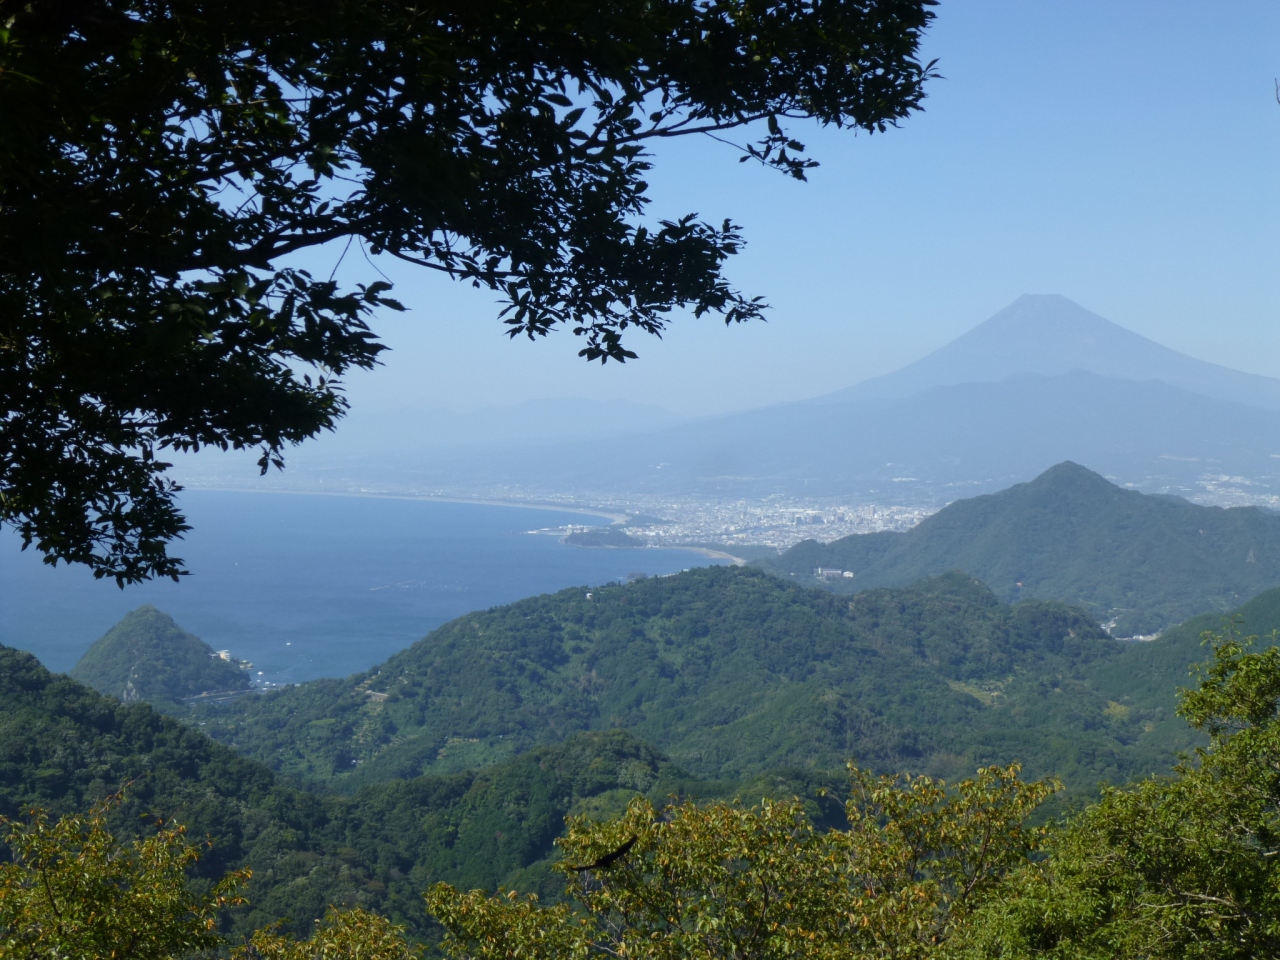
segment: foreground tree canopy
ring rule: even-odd
[[[740,139],[740,156],[801,178],[812,163],[788,126],[798,120],[879,132],[919,108],[931,67],[916,59],[932,0],[637,0],[603,4],[561,0],[474,0],[413,5],[377,0],[34,0],[0,0],[0,515],[52,561],[82,562],[122,583],[181,571],[165,546],[185,529],[158,455],[165,449],[258,448],[264,471],[287,447],[330,427],[346,406],[334,378],[375,364],[381,347],[365,324],[371,310],[398,307],[382,281],[347,289],[297,267],[290,254],[329,243],[335,263],[354,244],[496,291],[507,304],[500,315],[511,335],[539,336],[562,324],[583,338],[582,357],[602,360],[634,357],[621,336],[630,327],[657,334],[675,307],[743,322],[761,314],[762,302],[730,287],[720,268],[742,243],[738,227],[696,219],[645,220],[649,144],[693,133]]]
[[[1209,734],[1210,745],[1179,766],[1173,776],[1150,778],[1125,788],[1113,788],[1050,836],[1044,859],[1015,870],[964,931],[965,956],[977,960],[1021,958],[1184,960],[1238,960],[1280,956],[1280,705],[1280,646],[1252,652],[1251,641],[1232,636],[1212,638],[1214,657],[1200,672],[1200,688],[1184,694],[1179,710],[1192,726]]]
[[[640,798],[614,819],[572,818],[560,843],[566,900],[548,904],[507,892],[461,891],[440,883],[427,890],[427,907],[444,928],[443,952],[451,960],[587,960],[598,957],[662,960],[863,960],[1050,960],[1241,960],[1280,954],[1280,646],[1254,653],[1246,640],[1218,637],[1198,689],[1185,694],[1180,712],[1210,743],[1169,775],[1106,791],[1097,802],[1058,823],[1029,827],[1026,820],[1057,784],[1020,781],[1017,768],[990,767],[953,786],[927,778],[880,776],[853,767],[844,828],[818,830],[800,799],[758,803],[679,803],[659,811]],[[110,801],[84,817],[70,816],[52,824],[38,811],[25,823],[0,821],[9,830],[0,871],[0,960],[41,957],[167,957],[216,946],[219,912],[236,904],[245,870],[197,893],[185,888],[183,872],[201,852],[170,822],[131,844],[118,842],[105,828]],[[244,960],[408,960],[421,954],[397,926],[368,911],[331,909],[305,941],[268,929],[254,934],[232,954]]]
[[[118,796],[98,804],[84,816],[70,815],[51,824],[44,813],[35,810],[26,824],[0,819],[0,828],[6,829],[7,862],[0,863],[0,960],[33,960],[37,958],[129,958],[133,960],[164,960],[215,947],[220,941],[216,931],[217,912],[224,906],[244,902],[234,893],[248,878],[247,870],[231,874],[200,895],[187,889],[187,869],[202,855],[201,847],[186,840],[182,826],[162,822],[150,837],[123,844],[107,829],[107,816]]]
[[[442,883],[427,893],[428,906],[448,931],[444,945],[451,960],[576,960],[598,955],[641,960],[769,960],[870,957],[923,958],[934,956],[1008,871],[1025,863],[1044,831],[1024,828],[1023,821],[1057,787],[1053,782],[1023,783],[1016,768],[989,767],[951,789],[931,778],[880,777],[852,768],[852,794],[846,806],[850,830],[815,830],[799,799],[747,808],[732,804],[681,804],[660,812],[638,799],[621,818],[601,824],[575,819],[561,842],[569,895],[578,905],[540,906],[535,899],[460,892]]]

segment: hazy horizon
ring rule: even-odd
[[[181,463],[177,474],[191,486],[210,488],[350,492],[607,506],[616,511],[678,518],[685,543],[743,534],[732,504],[740,500],[758,505],[752,526],[760,542],[781,546],[795,536],[782,533],[790,510],[819,510],[830,523],[868,506],[929,511],[960,497],[988,493],[1030,478],[1063,459],[1075,460],[1125,486],[1221,505],[1280,506],[1280,379],[1243,373],[1188,356],[1126,329],[1060,295],[1024,295],[948,344],[890,373],[808,401],[767,404],[736,413],[682,419],[654,404],[581,398],[529,399],[507,407],[409,408],[387,414],[360,408],[336,431],[293,452],[286,470],[259,480],[248,456],[196,456]],[[865,529],[861,518],[847,532]]]

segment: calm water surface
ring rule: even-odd
[[[348,497],[185,491],[182,503],[194,528],[173,552],[184,558],[191,573],[177,584],[169,581],[118,588],[77,568],[49,568],[32,549],[20,554],[16,536],[0,535],[0,643],[31,651],[53,670],[65,671],[128,610],[152,603],[216,648],[253,662],[264,680],[278,683],[348,675],[377,664],[444,622],[467,612],[570,586],[602,584],[634,572],[667,573],[710,562],[694,552],[668,549],[608,550],[566,547],[555,537],[528,531],[571,523],[603,525],[601,518],[553,511],[472,504]]]

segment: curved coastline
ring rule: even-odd
[[[615,523],[625,522],[628,518],[625,513],[611,512],[599,507],[580,507],[529,501],[519,501],[382,492],[293,489],[268,490],[230,486],[208,486],[189,484],[184,489],[214,492],[320,496],[453,503],[531,509],[601,517]]]

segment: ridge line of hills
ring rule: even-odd
[[[1091,727],[1089,717],[1103,718],[1107,703],[1096,698],[1037,706],[1031,686],[1077,676],[1086,665],[1123,649],[1082,612],[1047,600],[1003,605],[985,587],[963,574],[952,574],[900,590],[869,592],[852,599],[804,589],[752,568],[698,568],[681,574],[588,591],[575,588],[464,616],[443,626],[373,670],[342,680],[321,680],[197,711],[206,733],[277,769],[347,789],[377,780],[482,766],[580,731],[623,728],[651,743],[695,776],[712,779],[751,777],[778,767],[837,769],[852,755],[883,769],[905,767],[949,776],[984,762],[1025,757],[1034,769],[1051,768],[1054,747],[1044,728],[1063,722],[1095,745],[1096,769],[1081,781],[1125,778],[1131,773],[1125,743],[1142,739],[1141,727]],[[986,707],[1025,693],[1032,718]]]
[[[955,501],[908,531],[854,535],[827,543],[807,539],[778,557],[757,559],[755,565],[805,584],[845,593],[880,587],[896,587],[958,568],[985,582],[1006,603],[1032,596],[1080,605],[1118,636],[1152,634],[1200,613],[1229,610],[1280,581],[1280,515],[1254,507],[1227,508],[1199,506],[1176,496],[1147,495],[1121,487],[1069,460],[1051,468],[1032,480],[996,493]],[[854,574],[827,580],[814,574],[820,568]]]
[[[246,864],[255,870],[252,904],[229,919],[236,931],[285,915],[301,933],[328,902],[370,906],[428,940],[435,936],[418,895],[434,879],[491,889],[502,883],[554,900],[560,883],[548,869],[564,815],[617,813],[634,794],[707,797],[801,795],[820,823],[839,823],[839,803],[820,798],[819,788],[839,791],[839,765],[850,756],[871,768],[962,776],[981,764],[1024,760],[1029,776],[1057,773],[1082,800],[1102,781],[1120,782],[1161,770],[1200,741],[1174,714],[1177,687],[1188,682],[1188,663],[1204,658],[1198,632],[1221,626],[1217,613],[1194,618],[1149,643],[1115,642],[1085,612],[1056,601],[1024,598],[1008,605],[972,577],[955,571],[905,587],[840,595],[799,585],[757,568],[717,567],[587,591],[574,589],[468,615],[445,625],[372,672],[218,704],[184,705],[162,695],[155,705],[120,702],[119,676],[97,676],[114,694],[108,698],[44,669],[28,654],[0,647],[0,813],[12,816],[34,801],[65,812],[139,777],[116,825],[127,833],[146,809],[174,817],[217,841],[201,869],[211,874]],[[181,660],[194,639],[157,610],[132,613],[98,643],[97,661],[137,672],[139,661],[113,657],[113,650],[137,650],[131,632],[147,633],[153,654],[163,657],[168,633]],[[1273,588],[1237,609],[1250,633],[1280,627],[1280,588]]]
[[[1083,612],[1052,601],[1026,599],[1004,605],[980,582],[957,572],[900,589],[864,591],[849,598],[807,589],[752,568],[707,568],[624,586],[569,590],[465,616],[439,629],[374,670],[342,680],[320,680],[226,704],[167,707],[222,742],[276,770],[348,792],[381,782],[483,768],[586,732],[622,729],[638,735],[702,780],[742,781],[781,768],[833,771],[850,755],[881,770],[908,769],[952,777],[985,763],[1023,760],[1033,774],[1057,773],[1077,792],[1160,769],[1195,742],[1173,713],[1175,675],[1203,653],[1176,628],[1154,645],[1115,642]],[[1162,651],[1161,680],[1132,693],[1123,680],[1149,651]],[[1280,623],[1280,608],[1263,616]]]
[[[1121,723],[1097,719],[1126,712],[1089,689],[1090,670],[1130,655],[1096,621],[1108,615],[1111,630],[1227,610],[1280,580],[1280,517],[1252,508],[1223,510],[1120,488],[1070,461],[999,494],[958,501],[906,533],[861,535],[827,544],[805,542],[782,556],[744,570],[698,570],[623,587],[573,589],[459,617],[364,675],[306,684],[224,705],[178,705],[183,690],[157,687],[151,699],[166,710],[198,717],[206,732],[280,771],[349,788],[379,780],[480,767],[581,731],[622,727],[639,735],[699,777],[739,778],[788,764],[831,769],[853,754],[884,767],[907,766],[947,776],[981,759],[1027,759],[1048,769],[1062,760],[1043,739],[1048,729],[1069,728],[1076,742],[1102,736],[1075,784],[1126,777],[1150,765],[1147,749],[1169,752],[1145,725],[1167,721],[1170,710]],[[95,645],[75,672],[117,697],[144,633],[153,650],[167,641],[174,657],[212,664],[211,650],[156,611],[137,611]],[[1031,706],[1038,683],[1060,693],[1068,677],[1080,697],[1062,713]],[[855,576],[815,579],[813,567],[834,567]],[[148,672],[158,678],[175,673],[168,665]],[[116,663],[115,675],[88,666]]]

